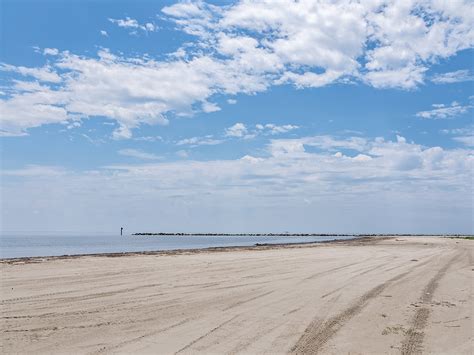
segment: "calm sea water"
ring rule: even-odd
[[[17,234],[0,236],[0,258],[7,258],[85,254],[100,253],[150,251],[186,249],[196,249],[212,247],[235,246],[250,246],[259,243],[277,244],[284,243],[319,242],[338,239],[349,239],[353,236],[324,237],[320,236],[310,237],[299,236],[283,237],[211,236],[131,236],[109,235],[38,235]]]

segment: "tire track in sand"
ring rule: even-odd
[[[420,301],[423,305],[422,307],[418,308],[411,321],[411,328],[406,332],[404,340],[402,341],[401,352],[402,355],[419,354],[422,352],[422,345],[424,337],[424,329],[426,326],[431,311],[428,305],[432,302],[434,293],[438,286],[440,281],[446,273],[449,268],[459,257],[459,253],[458,253],[448,261],[436,274],[423,289]]]
[[[134,338],[126,340],[108,347],[104,346],[91,354],[99,354],[105,352],[112,352],[125,346],[142,340],[145,338],[159,334],[183,325],[193,320],[195,318],[187,318],[168,326],[146,333]]]
[[[360,312],[368,303],[372,299],[376,297],[384,291],[387,287],[411,273],[416,269],[431,262],[432,257],[428,260],[418,264],[406,272],[400,274],[373,288],[361,296],[357,301],[337,315],[332,317],[323,323],[317,318],[311,322],[297,342],[290,351],[290,353],[297,354],[315,354],[320,351],[330,338],[334,336],[345,324],[348,321]]]
[[[237,315],[221,323],[217,326],[213,328],[209,331],[203,335],[195,339],[182,348],[175,352],[175,354],[177,354],[186,350],[195,344],[209,335],[213,333],[222,327],[236,319],[239,315]]]
[[[276,291],[269,291],[264,293],[263,293],[249,298],[244,300],[239,301],[230,305],[223,309],[223,311],[227,311],[228,310],[236,307],[241,305],[255,300],[273,293]]]

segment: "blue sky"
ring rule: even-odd
[[[0,124],[2,159],[2,230],[108,232],[123,224],[128,231],[261,231],[387,233],[472,233],[473,89],[473,4],[467,1],[374,1],[361,4],[339,1],[329,4],[311,0],[285,4],[220,1],[1,1],[0,90]]]

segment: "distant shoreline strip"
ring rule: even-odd
[[[246,237],[250,236],[263,237],[268,236],[272,237],[277,236],[284,236],[286,237],[291,236],[306,237],[304,236],[313,237],[334,237],[353,236],[357,236],[353,234],[329,234],[307,233],[164,233],[162,232],[158,233],[142,232],[140,233],[134,233],[130,235],[135,236],[246,236]]]
[[[369,237],[365,238],[354,237],[349,239],[337,239],[318,241],[276,243],[256,243],[252,245],[218,246],[213,246],[201,248],[181,248],[166,250],[132,251],[95,253],[75,254],[35,256],[27,257],[0,258],[0,264],[23,263],[27,263],[42,262],[50,260],[70,259],[84,257],[117,257],[128,256],[151,255],[172,255],[209,252],[220,252],[244,250],[258,250],[262,248],[266,249],[270,248],[295,247],[307,245],[313,245],[333,243],[353,242],[357,240],[369,240]]]

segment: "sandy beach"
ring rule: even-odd
[[[86,256],[62,258],[36,258],[1,262],[1,353],[207,353],[242,353],[401,354],[471,354],[473,345],[473,241],[461,239],[418,237],[394,237],[390,238],[370,238],[358,241],[292,246],[266,246],[212,250],[123,255],[118,257],[106,256]]]

